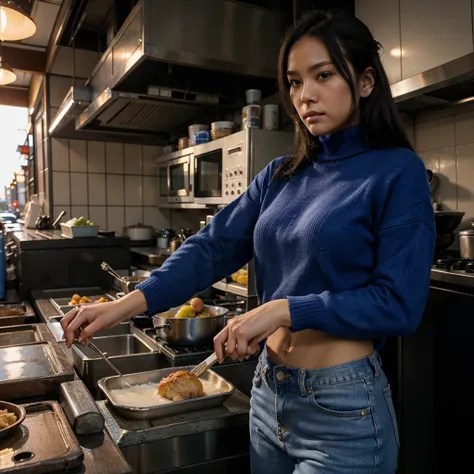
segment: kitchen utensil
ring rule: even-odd
[[[7,428],[0,429],[0,440],[4,439],[11,435],[23,422],[26,416],[26,412],[24,408],[18,405],[12,403],[0,401],[0,411],[5,410],[16,415],[17,421],[13,424]]]
[[[150,241],[154,239],[156,233],[154,228],[150,226],[139,223],[138,224],[129,226],[124,228],[124,233],[129,237],[131,241]]]
[[[158,232],[157,243],[157,247],[163,249],[168,249],[170,245],[171,240],[175,235],[174,231],[170,229],[162,229]]]
[[[439,182],[439,180],[438,175],[431,170],[427,168],[427,176],[431,194],[433,194],[436,189],[437,189]]]
[[[191,372],[192,373],[198,378],[202,376],[205,372],[217,362],[217,356],[215,352],[212,353],[212,354],[199,364],[192,369]]]
[[[226,323],[226,316],[229,310],[221,307],[204,305],[204,310],[209,312],[215,316],[187,318],[178,318],[174,317],[181,307],[171,308],[169,311],[153,316],[153,324],[158,335],[162,339],[172,345],[181,346],[200,346],[212,343],[214,336],[224,328]]]
[[[102,378],[98,383],[99,388],[113,407],[115,412],[126,418],[141,420],[145,420],[186,413],[199,410],[208,409],[223,405],[226,400],[236,392],[236,388],[229,382],[220,376],[212,370],[208,370],[201,376],[201,380],[209,383],[216,388],[216,394],[209,395],[179,402],[168,403],[145,407],[137,407],[122,405],[114,396],[114,390],[121,388],[120,381],[118,376],[114,376]],[[176,366],[150,371],[131,374],[125,376],[128,382],[133,386],[148,384],[153,384],[158,386],[159,381],[176,371]],[[184,366],[179,369],[184,370],[191,371],[195,366]]]
[[[461,223],[462,219],[465,214],[464,212],[454,211],[434,211],[435,218],[436,232],[438,234],[446,234],[454,232]]]
[[[460,231],[459,233],[460,255],[462,259],[474,260],[474,230],[470,229],[472,230],[468,230]]]
[[[147,276],[121,276],[106,263],[106,262],[102,262],[101,267],[104,271],[108,273],[120,282],[121,287],[122,291],[126,294],[134,290],[137,284],[147,279]]]
[[[121,276],[114,270],[110,267],[110,265],[105,262],[102,262],[101,267],[102,270],[108,273],[115,278],[120,282],[122,281],[122,276]]]
[[[66,214],[66,211],[62,210],[61,212],[53,223],[52,226],[53,230],[54,228],[55,230],[58,225],[63,216]]]
[[[171,240],[169,247],[169,251],[171,255],[172,254],[177,251],[184,241],[181,237],[177,236]]]
[[[98,353],[106,362],[109,366],[121,379],[123,383],[123,384],[128,386],[128,388],[131,388],[131,385],[125,380],[123,375],[109,359],[106,353],[102,352],[93,342],[89,342],[89,347],[90,347]]]

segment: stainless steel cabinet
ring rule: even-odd
[[[362,20],[370,29],[375,39],[382,44],[381,59],[390,82],[391,83],[400,81],[402,77],[401,58],[400,14],[399,0],[356,0],[356,16]]]
[[[473,8],[474,0],[454,0],[450,2],[443,0],[356,0],[356,14],[370,29],[376,38],[384,47],[382,60],[391,84],[407,78],[465,55],[473,52]]]

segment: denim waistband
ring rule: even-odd
[[[362,378],[369,376],[377,376],[381,371],[381,360],[378,352],[374,351],[366,357],[338,365],[313,370],[303,369],[291,368],[275,364],[268,356],[266,346],[260,356],[258,367],[262,375],[268,379],[280,384],[284,383],[287,384],[299,385],[303,384],[307,386],[327,385],[349,381]]]

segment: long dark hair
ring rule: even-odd
[[[288,30],[280,50],[278,65],[278,81],[283,104],[295,123],[295,154],[287,159],[275,173],[281,177],[290,177],[308,162],[310,155],[316,152],[319,146],[319,139],[311,135],[299,117],[290,99],[290,85],[287,78],[287,69],[289,53],[294,44],[303,37],[315,37],[323,41],[338,72],[349,85],[352,96],[352,109],[349,119],[359,111],[359,123],[362,133],[371,148],[401,147],[413,149],[407,136],[391,95],[390,85],[379,56],[380,45],[373,37],[367,26],[357,18],[342,11],[313,11],[306,14]],[[356,83],[347,63],[353,66],[356,77],[370,67],[374,70],[375,84],[372,92],[368,97],[360,99],[359,106],[356,101]]]

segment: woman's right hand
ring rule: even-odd
[[[144,313],[147,309],[145,297],[141,291],[136,290],[131,293],[118,300],[111,302],[81,306],[74,309],[66,314],[60,323],[64,332],[67,347],[70,348],[77,335],[77,340],[81,343],[88,344],[96,332],[103,329],[116,326],[132,316]]]

